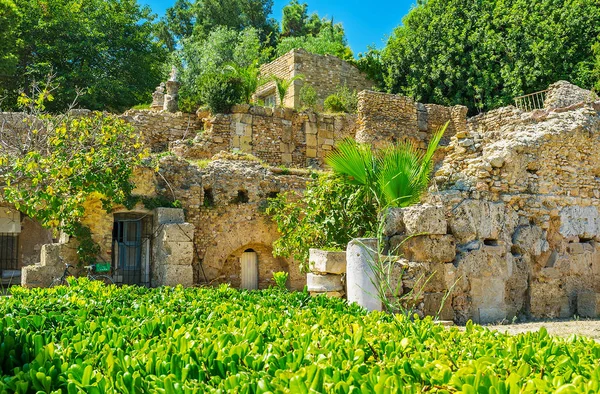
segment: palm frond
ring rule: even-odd
[[[325,161],[335,172],[342,174],[348,177],[351,183],[364,186],[370,186],[374,180],[374,172],[375,158],[369,146],[359,143],[352,139],[346,139],[339,143],[335,150],[325,157]]]

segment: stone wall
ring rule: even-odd
[[[260,71],[261,77],[266,78],[273,76],[288,80],[300,74],[304,77],[293,82],[285,97],[284,105],[293,108],[301,108],[300,93],[302,86],[309,85],[313,87],[317,94],[317,105],[321,110],[325,98],[336,92],[338,87],[346,86],[351,90],[361,91],[367,89],[372,89],[374,85],[370,80],[353,65],[332,55],[323,55],[313,54],[301,49],[295,49],[273,61],[262,66]],[[275,82],[268,82],[257,90],[256,96],[260,98],[275,94]]]
[[[203,122],[194,114],[180,113],[172,113],[164,111],[159,112],[151,110],[130,110],[121,115],[122,118],[132,124],[143,135],[146,145],[150,148],[152,152],[160,152],[167,151],[170,143],[179,140],[194,138],[197,134],[203,130]]]
[[[408,97],[362,90],[359,94],[358,109],[358,130],[356,136],[357,141],[371,144],[376,148],[380,148],[388,144],[407,140],[411,141],[421,148],[425,148],[432,134],[450,120],[443,143],[447,143],[451,137],[457,133],[466,131],[466,120],[467,108],[463,106],[446,107],[439,105],[418,103]]]
[[[423,292],[434,299],[453,288],[447,303],[452,306],[452,316],[458,323],[471,319],[481,322],[492,322],[519,317],[551,318],[577,315],[598,316],[597,301],[600,291],[600,163],[600,101],[563,108],[539,110],[525,113],[513,107],[498,110],[470,119],[467,131],[456,134],[452,139],[443,166],[434,174],[439,192],[431,192],[423,205],[400,210],[389,216],[394,225],[388,234],[392,246],[401,244],[398,254],[403,256],[409,277],[411,272],[422,272],[434,276]]]
[[[222,153],[204,168],[174,156],[162,157],[160,165],[165,180],[158,182],[159,192],[170,196],[170,190],[174,190],[174,198],[180,201],[186,213],[186,220],[195,226],[194,241],[195,252],[194,269],[194,283],[230,283],[239,287],[241,278],[240,267],[240,257],[244,251],[251,249],[258,254],[259,288],[265,288],[273,284],[272,272],[287,271],[290,275],[288,284],[291,289],[302,289],[306,282],[305,277],[300,274],[297,263],[291,260],[272,257],[272,244],[279,236],[275,225],[264,213],[268,198],[280,193],[293,190],[300,191],[304,189],[307,178],[294,175],[277,175],[257,161],[247,160],[245,156]]]
[[[179,141],[172,144],[172,151],[179,156],[193,160],[208,159],[221,151],[240,152],[251,154],[271,165],[301,168],[310,167],[322,168],[325,155],[333,149],[335,142],[354,135],[356,115],[326,115],[309,112],[297,112],[291,109],[274,108],[240,105],[234,107],[231,114],[220,114],[206,119],[204,133],[197,135],[193,140]]]

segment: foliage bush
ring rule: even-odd
[[[313,86],[308,84],[304,84],[300,90],[300,102],[303,108],[310,109],[314,109],[316,105],[317,101],[317,93]]]
[[[327,97],[324,101],[324,107],[325,111],[330,112],[345,112],[345,107],[340,97],[336,94],[332,94]]]
[[[430,319],[411,321],[405,317],[366,312],[341,300],[310,296],[302,292],[282,292],[275,289],[251,292],[234,290],[224,285],[218,288],[180,288],[108,287],[82,279],[75,288],[27,289],[13,287],[12,297],[2,299],[0,306],[0,392],[15,393],[182,393],[416,393],[531,393],[535,392],[596,393],[600,391],[600,344],[582,337],[563,339],[549,336],[546,331],[509,336],[470,323],[463,329],[442,327]]]
[[[292,257],[299,262],[302,270],[307,270],[309,248],[344,248],[352,238],[365,236],[373,233],[376,227],[376,221],[377,215],[374,203],[367,193],[359,187],[342,181],[341,177],[331,174],[314,175],[312,180],[307,183],[307,188],[302,197],[291,193],[283,193],[270,200],[266,211],[276,223],[281,237],[273,243],[273,252],[275,256]]]
[[[243,83],[239,78],[225,73],[216,73],[205,76],[202,81],[202,86],[200,92],[200,99],[210,110],[213,114],[220,113],[228,113],[233,105],[243,102],[244,90]]]
[[[324,103],[324,107],[326,111],[335,112],[356,113],[358,105],[358,96],[356,90],[351,90],[345,85],[338,87],[335,93],[331,95],[326,98]]]

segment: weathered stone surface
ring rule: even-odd
[[[318,249],[309,249],[309,268],[312,273],[321,274],[342,274],[346,272],[346,251],[329,251]]]
[[[544,108],[549,109],[554,109],[567,107],[584,102],[590,102],[598,100],[598,96],[594,93],[581,88],[566,81],[559,81],[549,86],[544,104]]]
[[[384,225],[383,230],[383,235],[390,237],[397,234],[401,234],[405,232],[405,228],[403,216],[403,212],[402,208],[388,208],[383,214]]]
[[[185,217],[183,209],[177,208],[164,208],[160,207],[155,209],[155,216],[156,224],[160,225],[165,224],[185,223]]]
[[[319,274],[307,273],[307,288],[309,292],[316,292],[320,293],[333,292],[338,292],[344,290],[344,287],[340,275],[326,274],[323,275]]]
[[[560,212],[560,219],[561,225],[559,230],[561,235],[565,237],[575,236],[585,238],[592,238],[600,234],[600,214],[597,207],[593,206],[588,206],[584,207],[580,206],[566,206]]]
[[[493,202],[469,199],[461,202],[452,212],[449,222],[451,232],[457,239],[458,243],[467,243],[477,238],[482,239],[490,239],[497,240],[503,227],[510,218],[506,214],[504,204]]]
[[[595,318],[600,317],[600,293],[592,291],[584,291],[577,294],[577,314],[582,317]]]
[[[390,251],[395,254],[399,254],[395,250],[399,251],[403,257],[411,261],[418,262],[424,262],[445,263],[453,261],[456,255],[456,246],[454,236],[450,235],[432,235],[430,236],[415,236],[406,238],[401,244],[396,247],[394,240],[398,240],[397,236],[392,238],[390,244]]]
[[[162,285],[167,286],[174,286],[181,285],[185,287],[189,287],[194,284],[193,277],[193,269],[191,265],[165,265],[160,268],[158,280]]]
[[[417,205],[402,209],[402,215],[406,233],[408,235],[430,234],[433,235],[444,235],[447,231],[447,224],[444,207],[427,204],[423,205]]]

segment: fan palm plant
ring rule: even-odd
[[[326,162],[334,172],[344,175],[346,181],[363,187],[376,201],[380,208],[393,206],[404,207],[416,203],[429,184],[431,170],[433,163],[433,156],[448,125],[448,122],[433,135],[425,152],[416,147],[412,142],[408,141],[393,145],[374,154],[369,144],[361,144],[351,139],[343,140],[333,152],[326,157]]]
[[[279,100],[280,106],[283,107],[284,105],[284,100],[287,93],[293,82],[300,79],[304,79],[304,75],[300,74],[292,77],[293,78],[287,79],[281,78],[276,76],[272,76],[271,79],[275,84]]]

